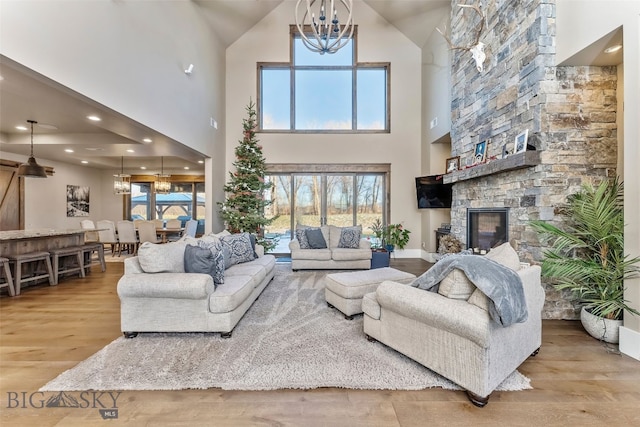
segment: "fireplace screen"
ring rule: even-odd
[[[467,248],[473,249],[474,253],[483,254],[487,253],[490,249],[508,241],[509,240],[508,229],[508,218],[509,208],[475,208],[467,210]]]

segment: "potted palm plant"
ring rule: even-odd
[[[581,321],[586,330],[593,336],[604,341],[614,343],[618,343],[618,331],[624,311],[636,315],[640,315],[638,311],[628,305],[624,298],[624,280],[637,276],[639,258],[630,258],[624,255],[623,183],[617,179],[603,181],[597,186],[584,183],[579,192],[568,197],[568,204],[560,212],[565,221],[562,229],[542,220],[531,221],[532,227],[551,245],[543,252],[542,275],[550,279],[557,290],[569,290],[581,305]]]

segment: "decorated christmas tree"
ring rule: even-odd
[[[264,238],[264,228],[276,218],[265,218],[264,213],[266,206],[270,205],[271,201],[264,198],[264,193],[272,187],[272,183],[267,183],[264,178],[266,166],[262,151],[255,134],[256,125],[256,117],[255,104],[251,100],[246,108],[248,117],[243,120],[243,138],[235,150],[236,159],[233,165],[237,171],[229,173],[229,179],[224,189],[227,196],[225,202],[219,203],[220,213],[226,224],[227,229],[232,233],[247,232],[255,235],[258,243],[265,247],[266,251],[274,248],[276,244],[274,240]]]

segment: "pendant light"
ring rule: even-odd
[[[158,194],[169,194],[171,189],[170,174],[164,174],[163,165],[163,157],[161,157],[161,173],[157,175],[156,174],[155,191]]]
[[[114,194],[121,195],[130,194],[131,190],[130,181],[130,174],[124,174],[124,168],[123,161],[124,157],[122,155],[121,160],[121,173],[113,176],[115,177],[114,182]]]
[[[31,124],[31,153],[27,163],[20,165],[17,172],[18,176],[30,177],[39,178],[46,178],[47,176],[46,171],[44,167],[37,164],[36,160],[33,154],[33,126],[38,122],[33,120],[27,120],[27,122]]]

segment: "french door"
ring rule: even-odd
[[[268,207],[267,217],[278,217],[266,230],[267,236],[276,237],[279,241],[274,253],[279,254],[289,254],[288,243],[292,238],[297,225],[317,226],[327,225],[344,226],[361,225],[363,229],[363,236],[372,236],[370,226],[377,218],[385,223],[387,208],[387,174],[379,172],[290,172],[269,174],[264,178],[273,183],[270,197],[273,203]]]

